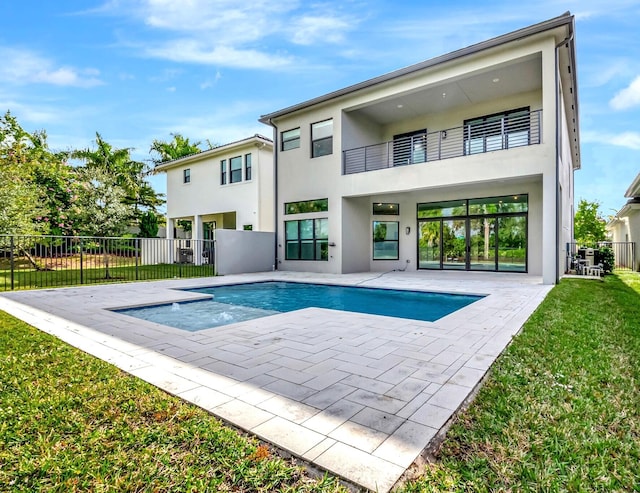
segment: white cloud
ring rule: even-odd
[[[591,131],[583,132],[581,136],[581,141],[584,143],[594,143],[617,146],[627,148],[633,150],[640,150],[640,132],[627,131],[617,134],[599,132]]]
[[[0,47],[0,59],[4,61],[0,66],[0,80],[19,84],[40,83],[60,86],[91,87],[104,84],[98,77],[99,73],[96,69],[80,69],[69,67],[55,67],[54,62],[29,51],[12,48]]]
[[[640,75],[633,80],[629,86],[616,93],[609,103],[612,108],[616,110],[621,110],[640,105]]]
[[[147,56],[170,60],[176,62],[184,62],[219,65],[240,68],[275,69],[289,64],[293,61],[291,57],[272,55],[251,49],[239,49],[229,46],[220,45],[216,46],[209,46],[192,39],[180,39],[144,50]]]
[[[292,41],[297,44],[305,45],[309,45],[317,43],[339,43],[344,41],[345,32],[352,28],[354,22],[350,22],[345,18],[341,18],[333,16],[315,16],[310,15],[303,16],[293,21]]]

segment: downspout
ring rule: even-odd
[[[268,118],[268,124],[273,127],[273,134],[274,152],[273,156],[274,162],[274,167],[273,171],[274,175],[274,230],[275,234],[274,253],[274,270],[278,270],[278,197],[278,130],[272,119]]]
[[[569,30],[569,35],[561,42],[556,45],[554,50],[555,60],[554,66],[555,84],[554,90],[555,94],[555,108],[556,118],[555,141],[555,195],[556,209],[555,240],[554,244],[555,256],[555,284],[558,284],[560,280],[559,255],[559,229],[561,225],[560,209],[559,182],[559,175],[560,159],[559,155],[560,141],[560,134],[561,122],[560,118],[559,83],[558,51],[562,46],[567,44],[573,40],[574,35],[573,30],[570,25]]]

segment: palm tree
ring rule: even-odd
[[[189,139],[184,137],[178,133],[172,133],[173,140],[169,142],[154,140],[150,148],[150,153],[154,153],[158,156],[152,159],[153,163],[156,165],[183,157],[202,152],[200,148],[201,142],[190,142]],[[209,147],[212,147],[209,142]]]

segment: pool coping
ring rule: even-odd
[[[453,415],[472,395],[489,368],[551,288],[533,276],[484,275],[480,276],[392,272],[339,275],[279,272],[219,277],[4,293],[0,297],[0,308],[32,325],[202,408],[222,419],[318,467],[336,474],[359,487],[387,492],[445,431]],[[243,282],[277,280],[469,294],[487,296],[433,323],[316,308],[309,308],[195,332],[186,331],[136,319],[106,310],[111,307],[164,302],[194,300],[192,292],[174,290]]]

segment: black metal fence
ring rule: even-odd
[[[640,270],[640,260],[636,256],[636,246],[634,242],[598,242],[589,244],[567,243],[567,256],[566,271],[571,270],[573,258],[584,256],[586,249],[594,249],[594,262],[597,264],[600,250],[607,247],[612,249],[614,254],[614,268],[622,270]]]
[[[213,240],[202,240],[146,238],[65,237],[53,236],[0,235],[0,290],[12,290],[145,280],[215,276],[215,249]]]

